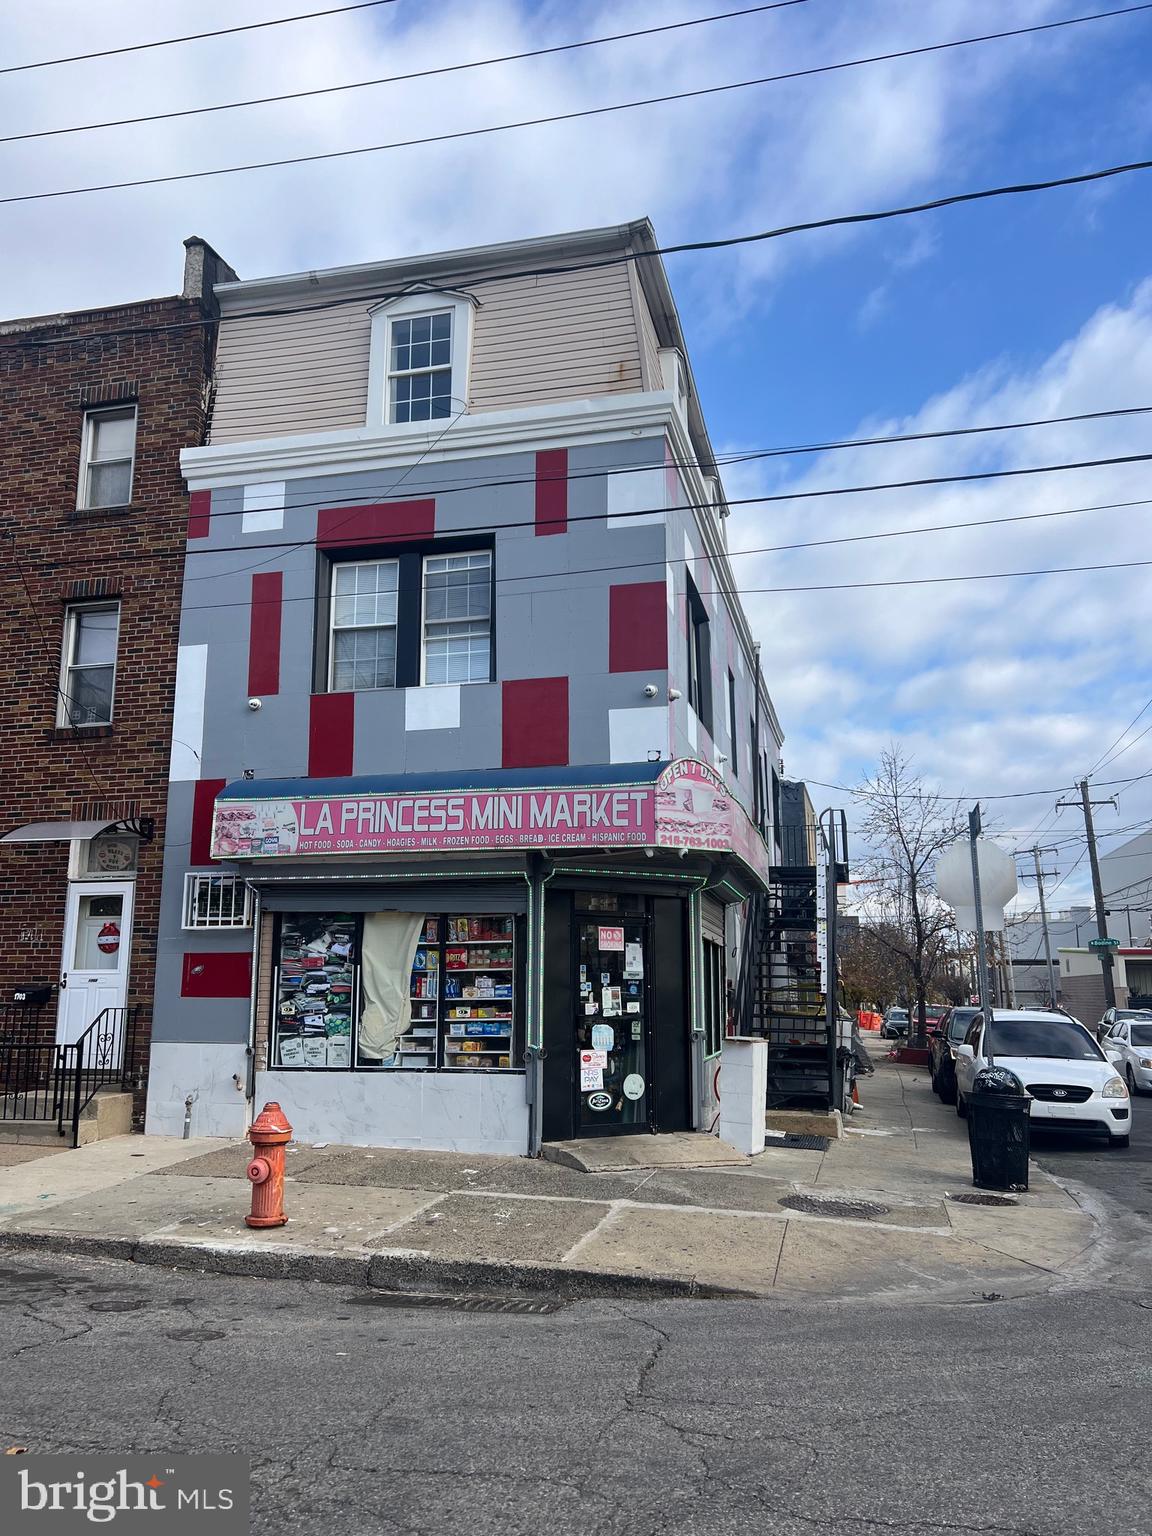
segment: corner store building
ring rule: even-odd
[[[216,404],[209,444],[181,458],[193,497],[169,806],[174,834],[167,861],[159,962],[161,1009],[152,1060],[148,1128],[178,1133],[189,1098],[194,1132],[239,1134],[255,1100],[275,1094],[305,1138],[521,1152],[565,1135],[707,1126],[742,897],[762,884],[775,838],[770,814],[781,738],[725,555],[722,500],[670,293],[653,246],[649,224],[216,289],[222,313]]]

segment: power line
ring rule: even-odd
[[[807,3],[809,0],[772,0],[772,2],[721,13],[534,49],[393,75],[274,95],[113,120],[0,136],[0,143],[4,143],[83,133],[240,109],[399,83],[537,58],[704,25],[715,22],[751,16]],[[1124,12],[1115,12],[1051,23],[1046,26],[1065,26]],[[1046,29],[1029,27],[1019,30],[1026,32]],[[1147,4],[1130,9],[1150,9],[1152,3]],[[830,69],[846,67],[834,64]]]
[[[957,803],[977,798],[982,804],[987,801],[1033,797],[1047,797],[1064,793],[1073,789],[1074,785],[1069,784],[1050,788],[974,796],[967,792],[951,794],[941,791],[930,792],[926,795],[910,792],[904,798],[922,800],[938,800]],[[839,791],[857,798],[884,798],[878,794],[860,786],[852,786],[804,777],[802,782]],[[1105,782],[1096,787],[1113,787],[1117,785],[1129,785],[1151,775],[1152,773],[1130,778]]]
[[[1151,504],[1152,499],[1144,498],[1109,504],[1097,504],[1030,514],[1017,514],[1004,518],[973,520],[951,524],[932,525],[918,529],[891,530],[862,535],[847,535],[840,538],[797,542],[724,553],[726,558],[753,553],[773,553],[893,537],[901,537],[924,533],[949,531],[954,528],[964,528],[1079,514],[1093,511],[1118,509]],[[633,518],[650,516],[670,510],[663,505],[609,513],[609,511],[569,515],[565,521],[569,524],[596,521],[623,522]],[[287,553],[313,545],[315,540],[309,537],[304,539],[263,541],[228,547],[230,552],[246,554],[264,550]],[[453,528],[452,535],[485,534],[537,526],[534,517]],[[726,502],[701,501],[684,503],[676,511],[716,510],[723,507],[791,499],[788,495],[779,496],[734,498]],[[154,518],[139,517],[133,520],[131,528],[158,523],[184,522],[186,514],[172,514]],[[224,552],[219,546],[206,548],[192,547],[173,552],[172,557],[199,556],[217,556]],[[987,472],[988,475],[1049,472],[1062,468],[1081,468],[1087,466],[1076,464],[1061,466],[1040,466],[1030,470]],[[589,571],[638,568],[661,563],[645,560],[628,564],[588,568]],[[299,511],[330,504],[333,498],[329,497],[322,500],[297,503],[289,507],[288,511]],[[846,494],[850,492],[893,488],[889,486],[842,488],[838,490],[811,494]],[[243,508],[212,512],[212,518],[243,516]],[[51,562],[56,567],[85,562],[85,556],[73,561],[63,560]],[[971,577],[922,578],[929,581],[980,579]],[[1056,569],[1073,571],[1109,568],[1092,566]],[[358,502],[347,507],[350,517],[365,503]],[[1047,571],[1034,572],[1000,573],[1005,575],[1051,574]],[[938,477],[938,483],[946,483],[953,478],[968,479],[964,477]],[[695,558],[710,562],[714,557],[707,553]],[[1128,461],[1128,459],[1095,461],[1099,464]],[[217,579],[213,577],[189,577],[188,580]],[[1,536],[15,538],[16,534],[9,530]],[[1117,563],[1125,566],[1142,564],[1130,561]],[[428,494],[420,487],[415,487],[416,494]],[[384,494],[392,494],[396,488],[394,484]],[[561,575],[580,573],[570,571],[556,574]],[[811,493],[795,493],[799,498]],[[757,589],[753,590],[796,590],[789,589]],[[406,474],[415,468],[415,464],[410,466]],[[433,450],[429,447],[424,450],[425,454]],[[142,558],[160,558],[149,555]],[[1138,456],[1148,458],[1152,455]]]
[[[859,591],[867,589],[995,580],[1078,573],[1152,566],[1152,560],[1139,561],[1122,561],[1072,567],[1040,568],[1020,571],[977,573],[962,575],[897,579],[878,581],[799,585],[793,586],[732,589],[740,596],[818,591]]]
[[[301,21],[358,11],[396,2],[396,0],[359,0],[359,2],[318,11],[148,42],[128,45],[81,54],[0,67],[0,75],[53,67],[63,64],[85,61],[181,44],[188,42],[285,25]]]
[[[325,87],[140,116],[2,136],[0,143],[82,133],[240,109],[392,84],[531,59],[753,15],[802,4],[808,0],[775,0],[769,3],[703,17],[471,61]],[[1044,23],[774,75],[748,84],[766,84],[834,72],[864,65],[1063,28],[1152,9],[1152,0],[1141,4]]]
[[[510,132],[726,93],[774,82],[777,77],[769,76],[563,113],[385,143],[185,172],[0,197],[0,206],[151,186],[329,161]],[[922,203],[890,209],[804,221],[747,236],[686,243],[676,248],[680,251],[702,251],[769,240],[791,234],[885,220],[1003,196],[1038,192],[1066,186],[1086,184],[1152,168],[1152,160],[1140,160],[1067,176],[949,195]],[[657,253],[632,253],[628,259],[642,259]]]
[[[1080,184],[1152,168],[1152,161],[1145,160],[1041,182],[1015,184],[950,195],[930,202],[864,213],[838,216],[740,235],[665,245],[582,261],[518,269],[514,275],[519,278],[561,276],[616,267],[671,255],[711,251],[762,242],[805,231],[885,220],[965,203]],[[135,335],[156,335],[177,331],[215,327],[218,319],[203,317],[191,320],[108,330],[89,334],[42,337],[0,337],[0,344],[13,346],[84,345]],[[229,319],[283,318],[301,313],[313,313],[354,305],[377,305],[407,295],[407,288],[333,299],[302,305],[250,310]],[[463,270],[441,274],[441,288],[474,288],[508,280],[508,272],[472,274]],[[34,196],[70,195],[53,193]]]
[[[1117,760],[1121,756],[1125,754],[1128,750],[1152,731],[1152,725],[1149,725],[1136,736],[1117,751],[1110,754],[1100,766],[1102,768],[1108,767]],[[1152,704],[1152,700],[1150,700],[1148,705],[1145,705],[1145,710]],[[1142,709],[1141,715],[1145,712]],[[1140,715],[1135,718],[1139,719]],[[1132,729],[1130,725],[1128,729]]]

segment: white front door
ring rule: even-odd
[[[68,893],[58,1012],[57,1043],[74,1043],[104,1009],[126,1005],[132,919],[133,883],[99,882],[71,882]]]

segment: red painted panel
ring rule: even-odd
[[[668,663],[667,633],[668,629],[667,596],[664,581],[626,584],[613,584],[610,588],[609,635],[609,668],[611,672],[666,670]]]
[[[251,593],[248,690],[250,696],[275,695],[279,693],[283,572],[274,571],[257,573],[252,576]]]
[[[185,997],[208,998],[249,998],[251,990],[252,958],[251,953],[219,952],[184,953],[181,980],[181,995]]]
[[[536,536],[567,533],[568,471],[568,451],[564,449],[542,450],[536,454],[535,529]]]
[[[203,779],[195,783],[190,841],[190,863],[194,866],[208,865],[215,862],[210,855],[212,817],[216,797],[227,781],[223,779]]]
[[[187,536],[188,540],[207,537],[210,532],[211,490],[198,490],[190,494]]]
[[[317,542],[319,546],[327,548],[368,543],[394,542],[429,537],[435,532],[435,500],[418,500],[320,509],[318,515]]]
[[[506,681],[502,684],[502,765],[507,768],[518,767],[566,766],[569,761],[569,713],[567,677],[546,678]]]
[[[355,695],[350,692],[312,695],[310,705],[308,773],[312,777],[337,777],[351,774],[353,761]]]

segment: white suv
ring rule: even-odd
[[[1126,1081],[1117,1073],[1118,1053],[1102,1049],[1084,1026],[1067,1014],[1037,1010],[994,1010],[990,1029],[985,1025],[983,1013],[974,1018],[964,1042],[955,1048],[958,1116],[964,1117],[976,1073],[990,1063],[1008,1069],[1020,1079],[1031,1098],[1030,1117],[1036,1129],[1094,1132],[1107,1136],[1111,1147],[1127,1147],[1131,1128],[1131,1101]]]
[[[1152,1092],[1152,1014],[1125,1012],[1123,1018],[1118,1018],[1101,1042],[1106,1053],[1116,1052],[1121,1058],[1118,1066],[1124,1073],[1131,1093]]]

